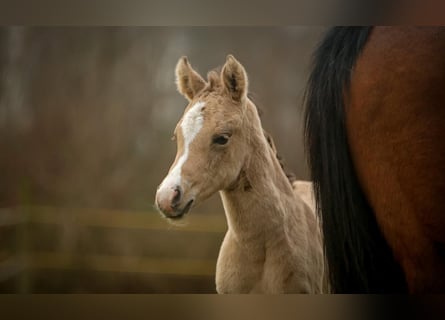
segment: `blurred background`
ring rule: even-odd
[[[193,67],[205,77],[208,71],[223,64],[227,54],[232,53],[245,67],[250,80],[250,91],[262,113],[263,126],[273,137],[279,152],[298,179],[308,179],[302,136],[302,98],[310,64],[311,55],[325,27],[273,27],[118,27],[0,27],[0,292],[23,293],[115,292],[120,293],[215,293],[214,275],[217,255],[227,227],[223,209],[217,194],[188,214],[181,225],[173,225],[159,215],[153,207],[156,188],[167,172],[175,156],[176,146],[170,137],[188,102],[176,91],[174,71],[176,63],[182,55],[187,55]]]

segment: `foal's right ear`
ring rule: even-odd
[[[178,91],[190,101],[194,98],[199,91],[203,89],[206,84],[200,75],[193,69],[188,61],[187,57],[183,56],[179,60],[177,64],[175,72],[176,76],[176,82]]]

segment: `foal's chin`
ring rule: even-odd
[[[183,218],[191,209],[195,200],[191,199],[184,205],[186,206],[173,208],[169,211],[163,210],[160,207],[159,210],[163,216],[171,220],[179,220]]]

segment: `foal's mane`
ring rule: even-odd
[[[279,154],[278,153],[276,148],[272,137],[267,131],[263,129],[263,132],[269,145],[274,152],[282,170],[286,176],[292,186],[293,182],[297,180],[295,174],[289,170],[283,157]]]
[[[289,170],[283,157],[278,154],[274,141],[271,135],[263,128],[263,133],[270,147],[274,153],[279,163],[282,170],[286,176],[291,186],[295,180],[296,182],[296,177],[294,173]],[[216,90],[221,87],[221,80],[219,76],[221,67],[217,67],[209,72],[207,76],[208,80],[208,84],[203,90],[203,91],[211,92]],[[254,98],[255,94],[248,92],[248,98],[256,108],[258,113],[261,119],[263,113],[261,109],[257,105]]]

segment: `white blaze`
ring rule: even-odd
[[[181,123],[180,128],[181,129],[184,141],[184,149],[183,153],[175,165],[161,184],[159,188],[159,191],[164,188],[171,188],[177,185],[181,186],[181,173],[182,167],[187,160],[189,153],[189,147],[192,142],[201,129],[203,125],[203,121],[202,110],[205,104],[204,102],[197,102],[190,108],[184,116]]]

